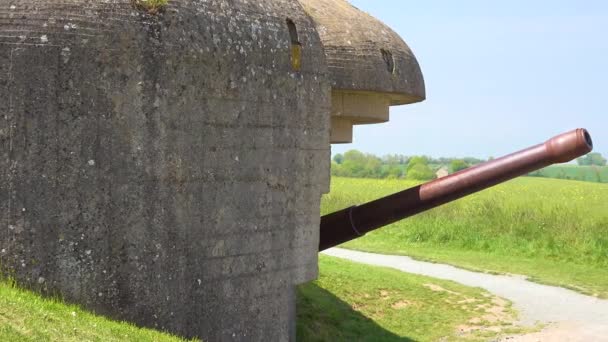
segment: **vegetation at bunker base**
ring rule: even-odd
[[[168,0],[131,0],[134,6],[139,9],[147,11],[150,14],[156,14],[162,11],[168,4]]]
[[[13,342],[26,341],[72,341],[76,342],[85,341],[117,341],[182,342],[186,340],[153,330],[140,328],[128,323],[118,322],[89,313],[76,306],[64,304],[57,300],[43,298],[31,292],[19,289],[10,282],[6,281],[0,281],[0,341],[9,341]]]
[[[320,255],[320,280],[298,287],[298,302],[297,341],[459,341],[485,341],[500,334],[519,333],[524,331],[520,328],[514,327],[511,323],[515,315],[509,302],[497,298],[482,290],[427,277],[408,274],[395,270],[364,265]]]
[[[526,330],[512,325],[515,314],[509,302],[497,298],[482,290],[427,277],[407,274],[394,270],[369,266],[320,255],[320,280],[300,286],[298,290],[298,306],[297,329],[298,341],[435,341],[485,341],[500,334],[522,333]],[[158,331],[138,328],[128,323],[114,321],[89,313],[76,306],[63,303],[55,299],[47,299],[29,291],[17,288],[11,281],[0,281],[0,341],[18,342],[23,341],[125,341],[176,342],[185,340]]]
[[[608,185],[604,184],[537,178],[520,178],[399,222],[354,241],[347,243],[343,247],[380,253],[409,255],[423,259],[449,263],[467,268],[528,275],[538,281],[572,288],[582,292],[608,298]],[[412,186],[417,183],[401,180],[385,180],[332,178],[332,192],[323,198],[322,213],[327,213],[378,198]]]

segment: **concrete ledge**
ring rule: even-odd
[[[383,93],[361,92],[355,92],[336,90],[332,90],[332,107],[331,111],[332,117],[337,117],[348,118],[354,124],[370,124],[387,122],[389,119],[389,112],[390,98]]]
[[[353,126],[352,122],[348,119],[335,116],[331,118],[331,143],[352,143],[353,139]]]

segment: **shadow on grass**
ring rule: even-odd
[[[402,337],[384,329],[372,320],[352,309],[352,307],[331,293],[313,283],[309,283],[298,287],[297,306],[297,341],[396,341],[403,342],[416,340],[406,337]]]

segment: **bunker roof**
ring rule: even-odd
[[[353,6],[345,0],[300,0],[306,11],[314,20],[323,44],[329,70],[332,76],[334,89],[356,91],[383,93],[390,97],[390,105],[400,105],[418,102],[425,99],[425,87],[422,73],[419,65],[412,51],[399,35],[383,23]]]

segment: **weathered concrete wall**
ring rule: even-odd
[[[330,87],[320,41],[312,23],[295,0],[172,1],[164,14],[152,17],[134,9],[129,1],[43,0],[0,1],[0,263],[21,282],[48,292],[57,292],[100,313],[189,336],[198,336],[210,340],[283,341],[294,337],[294,284],[315,278],[317,271],[319,198],[328,188]],[[296,24],[303,52],[301,72],[293,72],[290,57],[290,37],[286,17]]]

